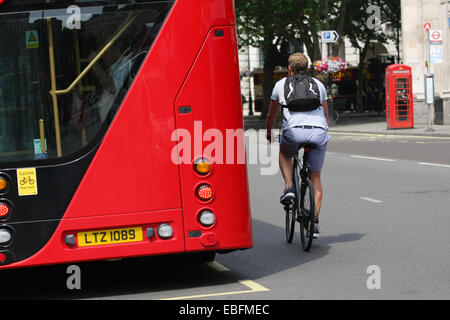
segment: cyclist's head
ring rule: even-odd
[[[295,74],[304,74],[307,72],[309,63],[307,56],[302,53],[293,53],[289,58],[289,65],[294,75]]]

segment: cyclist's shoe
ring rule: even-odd
[[[320,236],[320,231],[319,222],[318,218],[315,218],[314,221],[315,224],[314,229],[313,237],[314,239],[318,239]]]
[[[314,228],[313,238],[316,239],[320,238],[320,227],[317,225],[315,225]]]
[[[295,190],[293,185],[284,190],[282,195],[280,198],[280,203],[285,205],[290,203],[291,201],[295,199]]]

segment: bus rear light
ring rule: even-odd
[[[173,235],[173,229],[169,224],[165,223],[164,223],[160,225],[157,230],[158,236],[163,239],[168,239],[172,237]]]
[[[211,171],[211,165],[209,161],[206,159],[202,158],[195,161],[194,166],[195,171],[200,175],[204,176],[208,175]]]
[[[152,228],[147,228],[146,230],[146,234],[148,239],[152,239],[155,235],[155,230]]]
[[[211,233],[210,233],[203,235],[200,241],[201,241],[202,245],[206,247],[210,247],[216,245],[218,241],[218,240],[215,234]]]
[[[3,228],[1,229],[0,230],[0,245],[4,245],[9,243],[10,242],[12,238],[12,234],[11,233],[8,229],[4,228]]]
[[[0,192],[5,192],[7,190],[8,186],[8,180],[4,177],[0,176]]]
[[[0,203],[0,218],[1,218],[5,217],[9,215],[11,210],[10,211],[10,206],[4,203]]]
[[[199,221],[203,226],[207,227],[211,227],[215,222],[215,216],[212,211],[207,210],[202,212],[201,212],[199,216]]]
[[[211,186],[204,184],[206,185],[202,185],[197,188],[197,196],[203,201],[208,201],[212,199],[214,195],[213,190]]]
[[[69,234],[65,236],[64,240],[67,245],[71,246],[75,246],[76,242],[75,239],[75,235],[73,234]]]

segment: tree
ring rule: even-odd
[[[279,48],[281,44],[287,41],[295,44],[294,39],[301,38],[306,46],[308,55],[313,61],[321,59],[319,32],[325,28],[326,14],[324,0],[235,0],[239,41],[241,46],[249,45],[261,48],[264,55],[263,111],[261,117],[266,117],[273,85],[273,71],[277,65],[280,54]],[[344,37],[348,38],[353,46],[359,50],[360,63],[357,96],[357,107],[361,112],[363,108],[363,92],[365,85],[365,80],[363,72],[365,59],[370,48],[374,42],[386,43],[390,40],[396,41],[398,52],[401,23],[400,0],[374,0],[370,3],[362,0],[328,0],[329,14],[329,28],[337,31],[340,37],[339,41],[332,46],[332,55],[337,56]],[[373,28],[372,20],[382,24],[389,21],[397,32],[394,36],[385,35],[380,28]],[[380,20],[374,20],[374,13],[368,9],[371,4],[379,8]]]
[[[389,22],[395,25],[400,25],[399,16],[400,18],[400,7],[399,0],[375,0],[370,3],[363,0],[350,0],[347,6],[347,8],[343,32],[343,36],[346,36],[354,47],[358,49],[360,63],[359,68],[356,107],[358,111],[363,112],[363,93],[365,86],[364,66],[369,49],[377,42],[385,44],[394,37],[385,34],[382,30],[381,25],[385,23]]]
[[[236,8],[238,35],[240,47],[249,45],[261,48],[263,52],[264,58],[263,107],[262,117],[266,116],[273,87],[273,72],[276,66],[279,65],[280,49],[281,44],[288,42],[298,44],[296,39],[301,38],[305,44],[308,54],[313,61],[321,58],[319,31],[324,27],[325,15],[324,5],[322,0],[235,0]],[[336,7],[340,1],[334,0],[328,1]],[[297,46],[294,50],[299,51],[302,49]],[[288,61],[283,61],[286,65]]]
[[[236,9],[238,36],[240,46],[250,45],[262,49],[264,57],[264,65],[263,102],[264,106],[263,108],[262,117],[266,117],[273,85],[273,72],[276,66],[278,51],[277,46],[281,41],[287,27],[287,20],[284,20],[283,10],[279,10],[284,7],[285,0],[236,0]]]

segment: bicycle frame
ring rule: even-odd
[[[309,177],[309,170],[305,164],[305,166],[302,164],[306,163],[306,158],[307,154],[310,150],[310,148],[304,148],[303,161],[301,161],[298,155],[299,154],[295,155],[294,160],[295,161],[297,162],[300,169],[300,172],[299,172],[302,184],[303,182],[304,184]],[[299,151],[300,152],[301,148]]]

